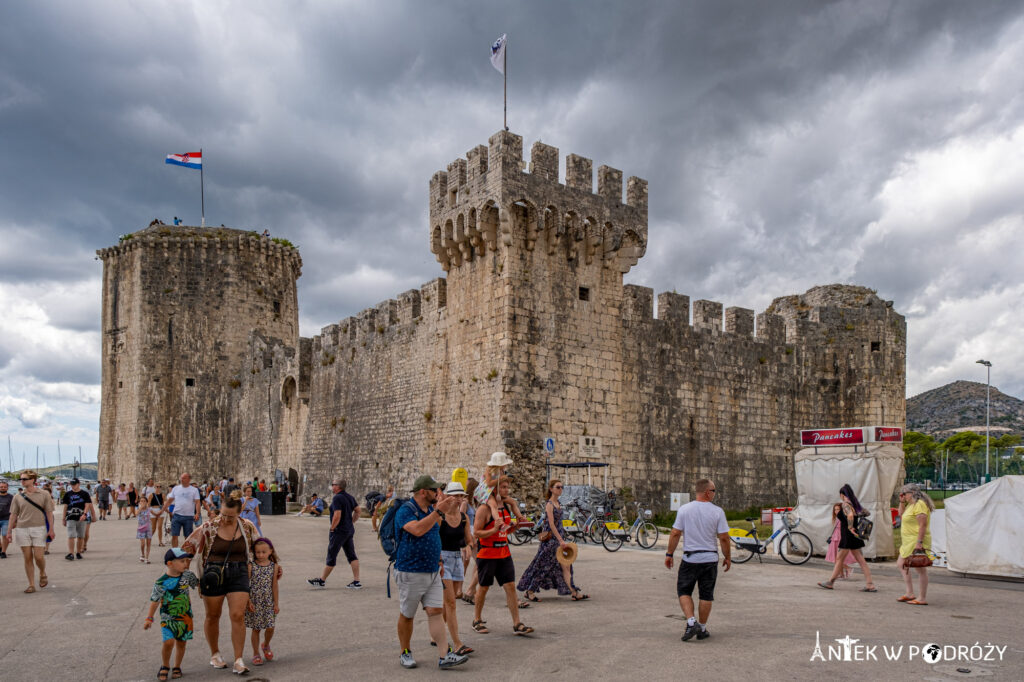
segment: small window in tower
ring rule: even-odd
[[[186,387],[193,387],[195,384],[195,379],[193,378],[187,378],[186,377],[185,382]]]
[[[881,345],[879,341],[874,341],[872,342],[871,343],[871,351],[874,352],[879,352],[880,350],[880,345]]]
[[[273,310],[274,314],[280,314],[281,308],[280,301],[275,300],[274,302],[273,300]]]
[[[590,292],[588,287],[579,287],[578,294],[579,300],[584,301],[590,301]]]
[[[124,382],[120,381],[118,383],[118,389],[123,388],[123,383]]]
[[[155,383],[159,382],[159,380],[160,380],[158,376],[154,376],[152,380]]]

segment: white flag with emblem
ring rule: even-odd
[[[508,35],[504,34],[492,44],[490,60],[495,69],[504,75],[504,65],[505,49]]]

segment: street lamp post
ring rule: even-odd
[[[992,363],[984,359],[980,359],[975,363],[986,366],[987,376],[986,409],[986,457],[985,478],[986,482],[990,482],[991,478],[989,472],[989,448],[990,436],[989,432],[990,428],[990,375]]]

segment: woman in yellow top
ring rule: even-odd
[[[901,570],[906,586],[906,592],[898,601],[916,605],[927,605],[926,596],[928,581],[927,568],[923,567],[916,568],[919,578],[920,591],[916,597],[909,567],[904,566],[908,558],[916,551],[931,549],[931,538],[929,525],[931,513],[934,509],[934,504],[929,496],[922,492],[919,486],[911,484],[901,487],[899,513],[902,519],[901,532],[901,544],[897,566]]]

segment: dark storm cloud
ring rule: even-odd
[[[965,300],[988,302],[973,344],[1019,358],[996,342],[1007,334],[998,311],[1018,305],[1008,279],[1024,222],[1017,198],[1024,171],[1007,151],[1024,123],[1022,9],[1018,2],[746,2],[408,2],[369,3],[146,2],[12,3],[0,23],[0,288],[8,336],[78,334],[72,361],[47,363],[21,345],[3,345],[10,358],[2,372],[40,381],[95,382],[98,371],[98,266],[91,253],[158,217],[199,223],[198,173],[163,165],[165,154],[204,149],[207,223],[274,232],[298,244],[305,261],[300,286],[303,335],[443,274],[429,251],[426,196],[429,176],[501,128],[501,78],[487,62],[488,44],[502,32],[509,33],[509,117],[527,148],[537,139],[650,180],[650,239],[647,253],[627,281],[760,309],[774,297],[835,281],[872,285],[929,334]],[[958,377],[969,350],[916,341],[911,331],[910,383],[922,390]],[[1002,390],[1024,394],[1024,374],[1016,374]],[[92,353],[92,369],[82,368],[80,353]]]

